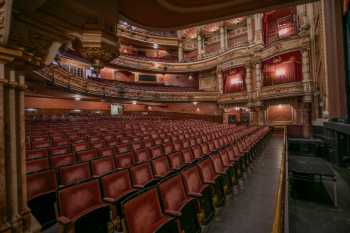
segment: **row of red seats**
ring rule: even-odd
[[[138,176],[140,180],[133,179],[133,183],[135,187],[142,188],[144,182],[148,183],[149,179],[145,179],[145,177],[158,178],[168,174],[168,172],[176,170],[182,167],[185,159],[184,158],[185,153],[173,153],[166,156],[164,155],[156,159],[152,158],[151,162],[147,162],[130,168],[130,172],[134,178]],[[57,185],[57,180],[53,181],[55,178],[55,172],[51,170],[40,173],[33,174],[28,177],[29,185],[28,183],[29,199],[30,200],[44,194],[48,193],[50,191],[39,191],[37,183],[41,183],[41,189],[44,186],[50,189]],[[102,175],[113,170],[117,166],[113,165],[113,157],[105,157],[105,158],[89,161],[92,163],[99,163],[102,168],[102,173],[97,172],[95,175]],[[89,163],[79,165],[82,170],[76,174],[85,174],[85,175],[89,173]],[[220,153],[224,164],[228,165],[230,160],[227,160],[228,156],[227,154],[225,158],[225,153]],[[231,162],[235,159],[234,153],[226,153],[234,156],[231,156]],[[187,152],[191,155],[195,150],[188,149]],[[74,166],[69,166],[64,168],[69,170],[74,168]],[[199,153],[203,153],[203,149],[199,145]],[[70,177],[70,175],[65,176],[60,173],[60,177]],[[70,183],[59,183],[62,185],[66,185]],[[69,178],[67,179],[71,181],[75,179]],[[52,179],[51,181],[47,181],[47,179]],[[46,178],[46,182],[42,179]],[[85,172],[80,172],[84,170],[85,168]],[[42,181],[38,178],[40,176]],[[139,162],[145,162],[140,160]],[[90,177],[84,177],[87,179]],[[170,170],[168,170],[168,165]],[[143,175],[136,175],[141,174]]]

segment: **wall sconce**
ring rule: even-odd
[[[286,70],[283,68],[277,68],[275,72],[275,75],[278,77],[284,77],[286,74]]]
[[[132,101],[132,104],[135,105],[137,104],[137,101],[133,100],[135,101]]]

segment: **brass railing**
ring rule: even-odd
[[[282,157],[281,166],[278,185],[278,189],[276,193],[276,200],[274,216],[274,220],[272,228],[272,233],[289,233],[288,220],[288,148],[287,133],[287,129],[285,126],[284,131],[284,145]]]

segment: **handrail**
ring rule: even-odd
[[[282,157],[282,164],[279,177],[278,188],[276,195],[276,201],[274,215],[274,220],[272,228],[272,233],[289,233],[288,226],[288,188],[288,184],[287,180],[288,176],[287,170],[288,170],[287,164],[288,150],[287,133],[287,129],[285,126],[284,131],[284,147]]]

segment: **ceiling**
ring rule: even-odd
[[[118,3],[119,12],[122,18],[142,27],[153,29],[163,30],[176,29],[209,22],[216,21],[219,19],[225,19],[234,16],[242,16],[251,13],[260,12],[279,7],[287,6],[293,4],[304,3],[314,1],[312,0],[149,0],[145,1],[135,0],[119,0]]]

